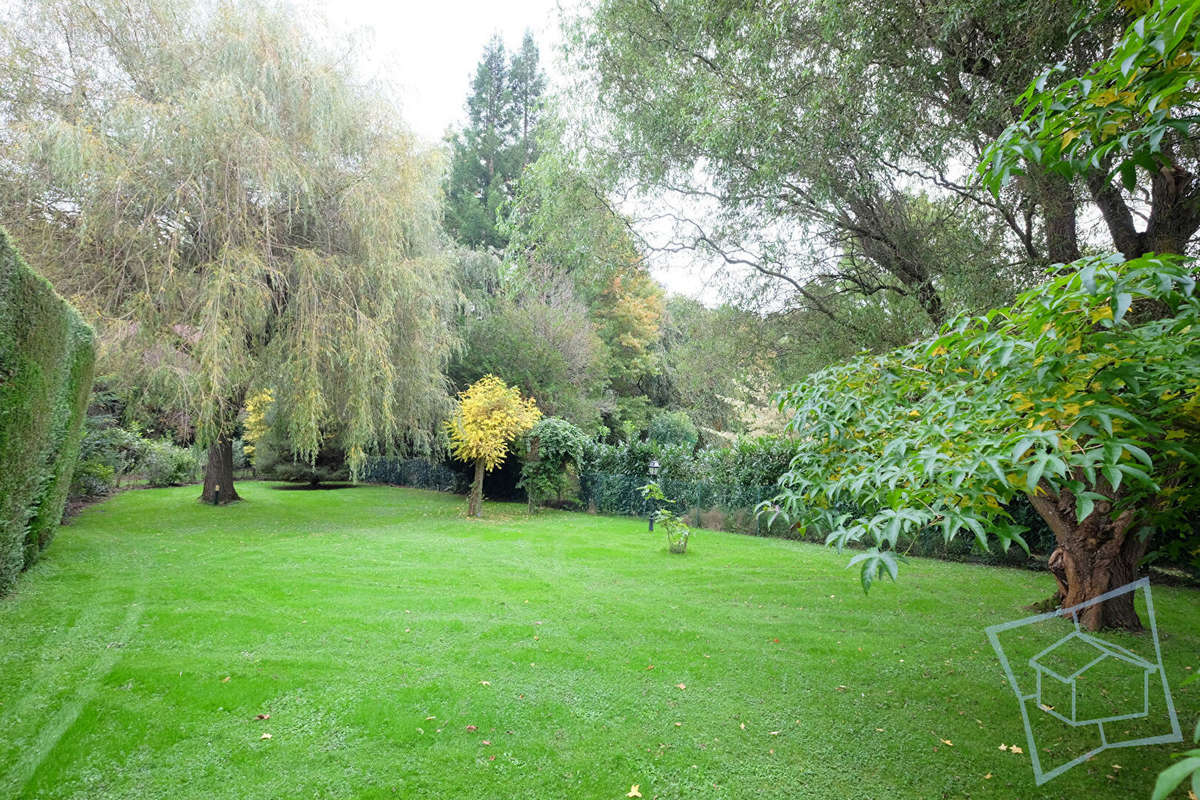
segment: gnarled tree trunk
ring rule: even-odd
[[[475,474],[470,493],[469,498],[468,516],[476,517],[480,515],[483,496],[482,488],[485,470],[483,459],[478,459],[475,464]]]
[[[205,473],[201,501],[207,503],[217,502],[219,486],[219,504],[226,504],[240,499],[234,487],[232,450],[232,440],[227,436],[223,436],[209,444],[207,467]]]
[[[1136,512],[1128,510],[1112,518],[1110,502],[1098,502],[1090,515],[1077,523],[1075,496],[1065,491],[1057,496],[1043,493],[1030,497],[1031,503],[1055,534],[1057,547],[1050,557],[1049,567],[1058,584],[1058,602],[1063,607],[1074,607],[1137,579],[1137,567],[1146,550],[1146,542],[1132,530]],[[1134,607],[1134,593],[1130,592],[1085,609],[1079,616],[1080,626],[1093,631],[1108,627],[1140,632],[1142,625]]]

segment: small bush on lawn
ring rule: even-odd
[[[190,449],[179,447],[167,441],[158,441],[150,444],[142,463],[142,471],[149,485],[153,487],[161,487],[183,485],[196,482],[200,473],[198,460]]]
[[[651,482],[639,488],[643,498],[658,507],[653,516],[653,521],[666,535],[669,551],[675,554],[683,554],[686,550],[691,531],[688,525],[681,516],[665,507],[667,505],[674,505],[675,501],[666,497],[661,487],[656,482]]]

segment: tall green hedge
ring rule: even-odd
[[[33,563],[50,541],[60,521],[78,454],[80,434],[93,377],[95,350],[92,330],[69,304],[56,294],[50,284],[28,267],[12,245],[6,232],[0,227],[0,596],[11,588],[19,573]]]

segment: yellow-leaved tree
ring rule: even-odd
[[[254,394],[247,399],[245,405],[245,416],[243,422],[243,451],[247,458],[253,459],[258,441],[262,439],[268,432],[269,426],[266,420],[266,415],[274,400],[271,391],[264,389]]]
[[[495,375],[486,375],[459,394],[457,408],[446,424],[451,440],[452,451],[458,460],[475,463],[475,474],[470,493],[468,512],[469,516],[479,516],[482,502],[482,486],[484,474],[502,463],[507,455],[510,443],[533,427],[542,414],[533,398],[522,398],[518,388],[509,386]]]

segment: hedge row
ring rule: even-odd
[[[443,465],[431,463],[423,459],[397,459],[378,457],[369,460],[364,469],[362,482],[377,483],[450,492],[464,492],[466,489],[457,472]]]
[[[27,266],[12,245],[6,232],[0,227],[0,596],[10,589],[21,571],[31,565],[50,541],[60,522],[79,448],[80,433],[93,376],[95,350],[92,330],[72,307],[56,294],[50,284]]]

